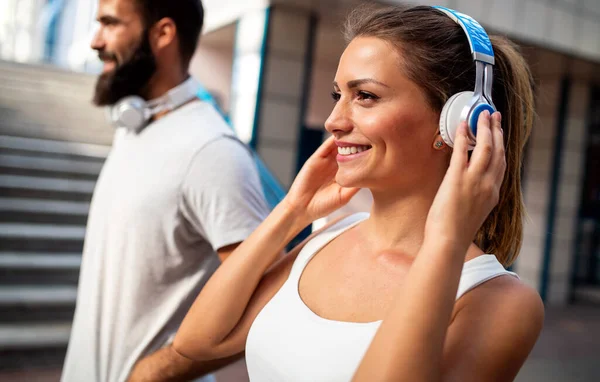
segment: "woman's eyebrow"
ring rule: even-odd
[[[385,84],[374,79],[368,78],[364,78],[366,79],[360,79],[349,81],[347,82],[347,86],[350,88],[355,88],[359,86],[367,83],[371,83],[379,85],[384,87],[389,88],[389,86]],[[334,87],[339,88],[339,87],[336,81],[334,81],[333,84]]]

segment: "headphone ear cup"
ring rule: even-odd
[[[465,120],[465,116],[464,109],[468,107],[472,100],[474,92],[469,91],[463,91],[452,96],[445,104],[440,115],[439,127],[441,137],[448,146],[453,147],[457,129],[461,122]]]
[[[135,96],[127,96],[113,105],[111,109],[111,120],[116,127],[124,127],[131,131],[137,132],[140,129],[147,123],[147,110],[146,102],[141,97]]]
[[[478,135],[477,134],[477,125],[479,117],[482,112],[486,110],[492,115],[496,110],[490,104],[486,103],[478,103],[473,109],[470,114],[469,119],[469,126],[474,136]]]

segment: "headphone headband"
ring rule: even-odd
[[[460,121],[465,120],[470,128],[468,133],[471,143],[470,148],[474,148],[477,132],[477,123],[480,113],[486,110],[493,113],[496,109],[492,99],[493,66],[495,62],[493,47],[485,29],[472,17],[448,8],[439,6],[432,6],[435,10],[444,14],[461,26],[467,38],[475,65],[476,72],[475,87],[473,92],[463,92],[451,96],[443,108],[440,117],[440,133],[445,142],[452,147],[456,130]]]
[[[187,80],[170,90],[162,96],[147,102],[138,96],[129,96],[122,99],[110,107],[109,112],[109,116],[110,120],[115,127],[124,127],[132,131],[138,131],[145,126],[147,122],[152,116],[165,111],[170,111],[176,109],[182,105],[196,97],[200,85],[191,75]]]
[[[154,114],[164,111],[172,111],[195,97],[197,92],[200,87],[199,83],[191,76],[188,79],[170,90],[162,96],[152,100],[147,101],[148,106]]]
[[[494,53],[491,42],[484,28],[473,18],[467,15],[445,7],[437,6],[431,7],[445,14],[462,27],[469,42],[474,61],[481,61],[489,64],[494,65]]]

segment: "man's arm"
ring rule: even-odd
[[[128,382],[183,382],[192,380],[222,368],[242,358],[244,353],[221,359],[201,362],[191,360],[179,354],[169,345],[138,361],[129,376]]]

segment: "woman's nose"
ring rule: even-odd
[[[335,106],[325,123],[325,128],[328,132],[332,134],[348,132],[352,129],[352,125],[349,117],[347,107],[340,102],[337,102]]]

